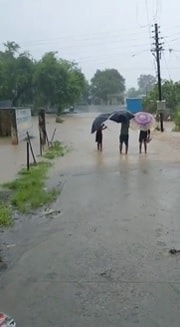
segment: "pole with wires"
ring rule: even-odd
[[[158,84],[158,94],[159,102],[162,102],[162,95],[161,80],[161,76],[160,59],[161,51],[163,50],[162,43],[160,43],[159,36],[159,28],[157,23],[156,22],[154,26],[155,28],[154,33],[155,33],[154,37],[155,41],[154,46],[155,44],[155,49],[152,50],[155,54],[157,66],[157,70]],[[162,133],[164,131],[163,120],[163,114],[161,110],[160,113],[160,129]]]

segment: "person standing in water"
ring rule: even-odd
[[[98,151],[102,151],[103,141],[103,133],[102,131],[107,128],[103,123],[97,130],[96,133],[96,140],[95,138],[97,145],[97,149]]]
[[[129,122],[128,120],[125,122],[121,123],[121,128],[119,140],[120,144],[119,148],[120,150],[120,154],[122,154],[123,146],[123,142],[125,145],[125,154],[129,153],[128,152],[129,138]]]
[[[144,144],[144,151],[146,155],[147,152],[147,144],[150,140],[150,129],[147,127],[143,127],[143,125],[140,129],[139,138],[139,152],[141,155],[142,151],[142,144]]]

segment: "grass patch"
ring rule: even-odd
[[[46,158],[51,160],[58,157],[64,156],[67,151],[66,147],[63,146],[59,141],[55,141],[52,146],[50,146],[43,156]]]
[[[179,126],[175,126],[172,130],[174,132],[180,132],[180,127]]]
[[[56,190],[46,191],[44,182],[47,176],[47,172],[51,164],[46,162],[41,162],[36,166],[32,166],[28,172],[26,169],[21,170],[17,179],[9,183],[4,184],[3,187],[9,189],[13,191],[11,202],[12,206],[16,208],[19,212],[24,213],[28,213],[31,209],[35,209],[43,205],[51,202],[55,200],[58,193]]]
[[[173,119],[175,126],[173,130],[173,131],[178,132],[180,131],[180,109],[178,108],[177,108],[175,113],[174,114]]]
[[[10,207],[6,204],[2,203],[0,203],[0,227],[10,227],[8,226],[12,225],[12,221],[11,217],[12,215]]]

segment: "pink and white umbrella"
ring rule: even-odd
[[[152,114],[145,112],[139,112],[137,113],[136,113],[132,121],[140,128],[142,127],[146,128],[150,128],[155,124],[155,120]]]

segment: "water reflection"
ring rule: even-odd
[[[103,152],[97,152],[95,156],[96,160],[96,166],[99,168],[105,166],[104,157],[104,156]]]

